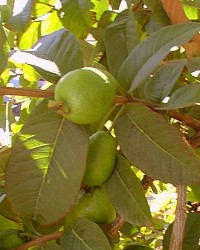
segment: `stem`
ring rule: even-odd
[[[178,112],[173,110],[169,110],[167,113],[169,116],[180,121],[184,123],[190,127],[191,127],[197,131],[199,131],[200,129],[200,121],[193,118],[189,116]]]
[[[60,238],[63,232],[56,232],[51,234],[38,237],[37,238],[30,241],[26,243],[15,249],[16,250],[26,250],[31,247],[43,245],[44,244],[51,240],[61,239]]]
[[[183,185],[177,185],[177,192],[178,196],[177,201],[177,205],[175,215],[176,216],[175,219],[173,226],[171,238],[169,248],[169,250],[181,250],[182,248],[184,236],[184,231],[187,218],[187,212],[186,214],[187,209],[187,205],[186,194],[187,187]]]
[[[52,97],[54,95],[54,91],[52,90],[42,90],[38,89],[24,88],[18,88],[10,87],[0,86],[0,96],[7,95],[25,96],[30,97],[34,97],[38,98],[42,97],[45,98]]]
[[[17,88],[0,86],[0,96],[7,95],[26,96],[31,97],[42,98],[46,98],[53,97],[54,95],[54,90],[45,90],[26,88]],[[185,115],[173,110],[169,110],[167,113],[170,117],[174,118],[184,123],[188,126],[198,131],[200,130],[200,121],[197,120],[189,116]],[[159,107],[157,104],[149,102],[148,101],[132,97],[119,96],[115,96],[115,103],[118,104],[124,105],[124,104],[132,102],[136,103],[140,103],[152,109]]]

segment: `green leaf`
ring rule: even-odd
[[[119,215],[125,219],[128,222],[134,225],[141,226],[148,226],[152,224],[150,210],[141,185],[139,180],[131,169],[129,162],[122,156],[118,155],[117,160],[116,167],[114,172],[106,183],[106,190],[109,196],[112,203],[116,209]]]
[[[41,25],[41,36],[47,35],[58,30],[62,29],[63,27],[63,26],[58,16],[57,10],[53,12],[49,13],[48,17],[44,20],[42,20]]]
[[[61,237],[61,246],[63,250],[70,250],[74,249],[79,250],[100,250],[98,249],[107,250],[111,250],[110,244],[109,243],[105,235],[98,225],[91,221],[87,219],[83,218],[79,218],[74,224],[71,229],[66,230]]]
[[[127,104],[124,108],[124,113],[117,119],[115,126],[115,132],[122,152],[133,165],[140,169],[146,174],[153,179],[157,179],[163,182],[175,184],[189,184],[200,183],[200,159],[196,154],[192,147],[185,141],[181,133],[174,127],[168,124],[168,122],[160,115],[148,108],[140,104]]]
[[[146,4],[149,10],[151,10],[150,14],[149,15],[151,19],[158,23],[164,25],[162,26],[170,25],[170,20],[166,12],[163,7],[162,2],[159,0],[153,0],[155,1],[148,0],[144,0],[144,4]]]
[[[19,0],[15,0],[14,2],[14,6],[12,15],[6,24],[6,28],[16,32],[25,32],[31,20],[31,14],[34,3],[34,0],[22,0],[24,1]]]
[[[88,30],[96,21],[95,12],[91,10],[94,8],[94,4],[89,0],[85,0],[79,1],[81,0],[61,0],[62,6],[61,10],[60,8],[60,13],[61,17],[60,19],[65,27],[79,38],[84,39],[87,35]]]
[[[128,12],[123,12],[121,13],[120,13],[112,24],[106,28],[105,33],[105,43],[107,59],[110,72],[114,75],[117,76],[122,63],[128,55],[129,51],[139,43],[139,37],[137,29],[137,26],[135,22],[133,14],[132,14]]]
[[[194,194],[195,200],[193,201],[200,201],[200,185],[190,185],[190,187],[192,190],[193,196]]]
[[[112,7],[112,9],[114,9],[118,10],[122,1],[123,0],[109,0],[109,2]]]
[[[123,63],[119,71],[118,78],[119,81],[124,88],[129,89],[130,92],[140,86],[143,82],[157,67],[162,60],[166,57],[170,50],[174,46],[179,46],[185,43],[191,39],[195,33],[198,33],[199,29],[199,23],[186,23],[182,24],[177,24],[168,26],[161,29],[154,33],[147,39],[141,43],[131,52],[127,58]]]
[[[94,5],[94,10],[96,14],[96,19],[99,20],[102,14],[109,9],[109,4],[108,0],[99,0],[101,1],[97,0],[91,0],[91,1]]]
[[[199,241],[200,223],[200,217],[198,213],[189,213],[187,217],[187,219],[184,232],[183,246],[182,250],[189,250],[187,249],[194,250],[199,250]],[[163,242],[163,248],[164,250],[168,250],[169,248],[169,244],[171,236],[172,230],[172,225],[174,224],[171,224],[165,234]]]
[[[47,101],[40,103],[27,119],[22,130],[18,135],[12,150],[11,156],[8,163],[6,174],[6,191],[8,198],[16,212],[22,217],[35,220],[42,224],[51,224],[56,222],[66,214],[72,207],[78,195],[82,179],[85,169],[85,163],[88,141],[88,135],[84,128],[66,120],[52,110],[48,110],[47,105]]]
[[[3,231],[11,229],[17,229],[15,230],[19,229],[19,227],[17,223],[6,218],[1,215],[0,216],[0,231]]]
[[[149,77],[149,78],[146,83],[144,89],[145,98],[155,102],[162,102],[162,100],[170,94],[173,88],[180,76],[186,64],[186,60],[181,60],[183,61],[176,62],[172,62],[163,65],[155,71],[153,77]]]
[[[28,64],[32,66],[47,80],[54,83],[58,81],[61,76],[72,70],[83,67],[83,62],[81,53],[78,41],[76,39],[73,34],[65,29],[61,29],[39,39],[37,43],[34,45],[32,50],[20,51],[14,52],[10,60],[17,62]]]
[[[172,95],[167,105],[164,109],[177,109],[187,107],[189,106],[200,105],[200,85],[198,84],[189,84],[191,85],[187,85],[176,90]]]
[[[40,37],[40,29],[39,29],[41,24],[39,23],[41,22],[34,22],[30,24],[30,25],[24,33],[18,34],[17,42],[18,48],[22,50],[25,49],[29,49],[37,42],[39,37]]]
[[[3,72],[6,67],[8,59],[8,57],[10,50],[7,40],[7,38],[4,30],[1,24],[0,25],[0,59],[1,57],[0,64],[0,75]]]
[[[200,4],[199,0],[179,0],[186,5],[191,6],[198,8],[200,8]]]

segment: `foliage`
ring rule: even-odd
[[[0,115],[1,126],[0,139],[0,236],[6,243],[5,249],[80,249],[169,249],[176,202],[174,196],[170,196],[162,203],[160,197],[159,208],[154,209],[152,200],[157,196],[175,194],[175,186],[180,185],[187,186],[188,216],[182,241],[183,249],[198,249],[200,226],[199,220],[200,178],[200,107],[200,80],[199,76],[200,54],[199,16],[200,6],[198,0],[158,0],[154,1],[144,0],[82,0],[40,0],[32,1],[8,0],[6,4],[0,4],[0,96],[1,100]],[[90,124],[77,124],[67,119],[57,112],[59,107],[54,103],[54,90],[59,80],[68,73],[84,67],[97,68],[117,79],[117,91],[114,104],[102,119]],[[104,133],[114,140],[112,152],[112,170],[109,166],[109,176],[105,173],[104,164],[108,157],[110,148],[94,145],[97,155],[99,176],[106,176],[100,186],[90,187],[84,181],[85,171],[90,172],[88,160],[95,157],[88,157],[88,146],[94,133]],[[78,91],[86,94],[85,103],[90,89],[97,98],[99,94],[94,81]],[[104,207],[102,216],[109,217],[103,203],[107,203],[112,210],[112,222],[99,218],[99,207]],[[103,188],[104,195],[94,203],[89,199],[98,188]],[[18,238],[15,245],[6,242],[6,236]],[[70,215],[81,209],[81,216],[75,214],[72,222]],[[87,108],[92,110],[95,103],[88,103]],[[83,113],[79,106],[78,114]],[[105,99],[101,98],[103,107]],[[90,215],[91,208],[95,208]]]

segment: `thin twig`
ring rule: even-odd
[[[38,237],[26,243],[15,249],[16,250],[26,250],[31,247],[38,246],[40,246],[46,243],[51,240],[61,239],[60,238],[63,232],[56,232],[51,234]]]
[[[10,87],[0,86],[0,96],[7,95],[25,96],[30,97],[34,97],[38,98],[42,97],[45,98],[52,97],[54,95],[54,91],[52,90],[44,90],[28,88],[18,88]]]
[[[170,241],[169,250],[181,250],[182,248],[184,236],[184,231],[187,218],[187,212],[186,214],[187,208],[187,204],[186,195],[187,187],[183,185],[177,185],[177,195],[178,195],[177,199],[177,203],[175,215],[175,220],[173,224],[172,234],[171,237]]]
[[[167,113],[169,116],[182,122],[186,125],[193,128],[194,130],[199,131],[200,131],[200,121],[187,115],[181,113],[173,110],[169,110]]]

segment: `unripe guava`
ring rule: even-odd
[[[0,14],[2,23],[6,23],[10,17],[12,12],[12,11],[9,5],[0,5]]]
[[[19,234],[17,230],[6,230],[8,231],[4,231],[0,232],[0,249],[3,250],[10,250],[16,248],[25,243],[25,240],[19,236]]]
[[[116,211],[112,204],[111,203],[107,195],[104,187],[101,187],[97,188],[93,188],[91,192],[89,193],[84,194],[79,200],[77,204],[70,214],[66,217],[65,222],[65,227],[70,227],[73,222],[76,218],[84,217],[93,221],[96,223],[111,223],[116,217]]]
[[[98,131],[90,137],[89,143],[88,150],[86,165],[86,170],[83,179],[83,183],[89,186],[95,186],[103,184],[109,177],[114,169],[116,157],[116,146],[117,146],[115,138],[109,134],[103,131]]]
[[[58,102],[63,103],[62,108],[62,113],[65,118],[79,124],[88,124],[96,122],[102,119],[110,109],[114,102],[114,98],[116,93],[117,83],[115,79],[111,74],[106,71],[90,67],[84,67],[86,68],[77,69],[70,72],[63,76],[58,82],[55,89],[55,100]]]

